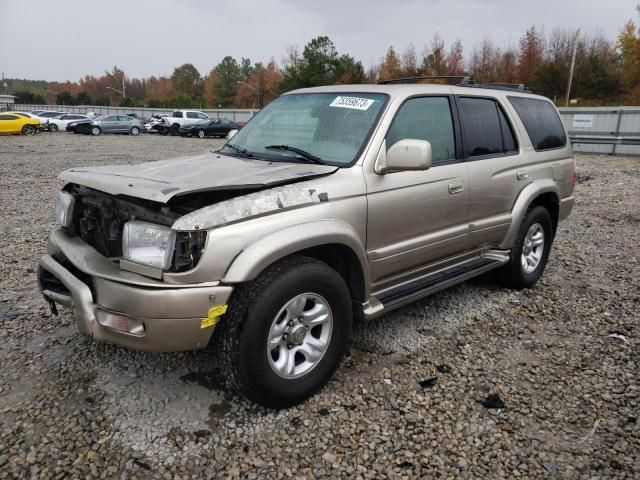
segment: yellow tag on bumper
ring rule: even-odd
[[[215,326],[218,320],[218,317],[226,313],[228,305],[221,305],[212,308],[208,311],[208,315],[206,319],[202,319],[201,323],[200,328],[203,329]]]

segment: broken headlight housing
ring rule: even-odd
[[[132,262],[157,268],[164,270],[168,270],[171,266],[173,253],[175,242],[175,232],[169,228],[163,226],[140,221],[130,221],[125,223],[122,238],[122,252],[124,258]]]
[[[182,272],[193,269],[198,263],[205,248],[206,242],[206,231],[182,231],[176,233],[174,254],[171,271],[176,272]]]

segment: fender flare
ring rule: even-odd
[[[559,203],[560,200],[560,191],[555,181],[548,179],[539,179],[530,183],[522,189],[511,211],[512,220],[509,228],[499,248],[504,249],[512,249],[521,224],[527,211],[534,200],[539,196],[543,194],[550,193],[554,194]]]
[[[236,257],[226,271],[222,279],[222,283],[241,283],[252,280],[258,276],[264,269],[278,260],[295,253],[309,248],[332,244],[339,244],[347,247],[354,252],[358,260],[365,284],[364,289],[368,296],[368,288],[369,270],[365,248],[356,230],[348,223],[333,219],[314,221],[297,225],[277,231],[254,242],[243,249]]]

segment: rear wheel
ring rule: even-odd
[[[95,126],[93,126],[90,130],[90,134],[94,136],[97,136],[101,134],[101,130],[99,127]]]
[[[271,266],[254,281],[236,290],[227,315],[223,316],[216,329],[215,345],[219,363],[230,387],[239,391],[255,402],[271,408],[285,408],[303,401],[327,383],[338,366],[345,351],[351,331],[352,313],[349,290],[342,277],[326,264],[306,257],[295,256]]]
[[[547,209],[541,206],[535,206],[529,209],[523,220],[514,246],[511,253],[511,259],[506,265],[496,272],[497,278],[504,286],[517,289],[530,288],[540,279],[546,266],[552,245],[554,232],[551,217]]]
[[[199,138],[203,138],[205,137],[205,133],[204,130],[200,129],[197,133]]]
[[[49,131],[53,133],[57,132],[59,129],[57,125],[55,124],[49,124]]]
[[[23,135],[32,136],[36,133],[36,128],[32,125],[24,125],[21,131]]]
[[[130,133],[135,136],[139,135],[140,131],[140,129],[139,128],[134,126],[134,127],[131,128]]]

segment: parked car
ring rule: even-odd
[[[72,128],[75,133],[91,134],[95,136],[104,133],[121,133],[137,135],[144,131],[144,127],[137,119],[124,115],[101,115],[89,121],[82,121],[75,124]]]
[[[65,114],[55,117],[49,118],[49,131],[53,132],[57,132],[59,130],[66,130],[67,125],[71,122],[81,120],[87,120],[90,118],[88,116],[81,114]]]
[[[164,134],[178,135],[181,127],[187,126],[204,120],[208,120],[209,118],[205,113],[193,110],[178,110],[171,113],[171,115],[164,117],[162,124],[156,127],[159,133]]]
[[[202,120],[196,123],[179,128],[179,134],[182,136],[196,136],[200,138],[209,137],[224,137],[232,130],[241,129],[244,124],[241,124],[225,118],[214,118],[216,119]]]
[[[158,133],[158,128],[165,130],[164,129],[164,124],[163,120],[165,116],[157,115],[150,116],[144,124],[144,128],[147,133]]]
[[[73,132],[75,133],[78,126],[79,125],[91,123],[96,117],[91,117],[87,116],[87,119],[73,120],[67,123],[65,130],[68,132]]]
[[[159,351],[194,350],[211,344],[227,384],[264,406],[279,408],[299,403],[317,391],[331,378],[347,348],[353,319],[368,320],[470,278],[493,270],[501,283],[513,289],[531,288],[543,275],[559,223],[573,211],[576,176],[572,148],[556,108],[550,100],[519,89],[465,83],[458,86],[418,84],[326,86],[292,91],[271,102],[217,152],[144,164],[72,168],[59,175],[65,185],[56,200],[56,227],[50,234],[47,254],[39,261],[38,278],[43,295],[51,304],[73,305],[78,327],[94,339],[137,349]]]
[[[40,121],[42,126],[42,130],[46,131],[50,131],[50,120],[53,118],[66,114],[66,112],[56,111],[36,111],[40,113],[36,113],[32,112],[31,113],[37,116]],[[57,127],[56,129],[51,131],[57,131]]]
[[[38,132],[41,128],[41,123],[39,119],[35,118],[31,118],[21,113],[11,112],[0,112],[0,134],[21,134],[31,136]]]

